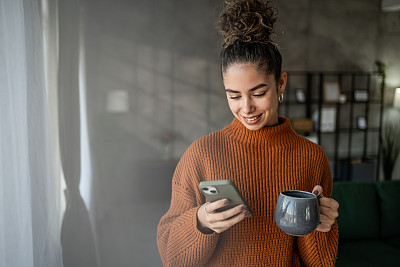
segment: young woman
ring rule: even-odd
[[[270,38],[276,17],[275,10],[269,2],[265,3],[260,0],[233,0],[226,3],[219,20],[219,30],[224,39],[224,44],[221,54],[221,64],[223,81],[230,109],[235,117],[231,123],[223,129],[195,141],[183,155],[175,171],[172,184],[172,196],[170,209],[161,219],[158,228],[158,246],[164,266],[334,266],[338,243],[338,229],[335,220],[338,215],[338,203],[330,197],[332,189],[332,179],[328,160],[325,153],[321,147],[296,134],[292,129],[289,120],[278,116],[278,105],[282,100],[288,74],[281,72],[281,56],[276,45]],[[296,237],[288,235],[279,229],[274,222],[274,210],[279,193],[284,190],[302,190],[325,196],[320,199],[320,224],[316,231],[306,236]],[[216,211],[228,203],[224,199],[208,204],[198,187],[200,181],[231,179],[238,187],[253,210],[253,217],[245,218],[248,212],[243,205],[221,212]]]

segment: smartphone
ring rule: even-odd
[[[246,206],[249,213],[246,217],[252,217],[252,212],[251,208],[246,201],[240,192],[235,184],[230,180],[216,180],[214,181],[204,181],[199,183],[199,187],[201,191],[210,202],[213,202],[222,199],[227,199],[230,201],[228,205],[217,210],[219,212],[230,209],[238,205],[242,204]]]

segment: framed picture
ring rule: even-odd
[[[365,130],[367,127],[367,122],[365,116],[358,116],[357,119],[357,128],[360,130]]]
[[[306,95],[304,90],[302,89],[295,89],[295,95],[297,104],[298,103],[305,103],[306,101]]]
[[[339,100],[340,95],[340,91],[339,84],[336,82],[325,82],[323,88],[324,86],[324,101],[330,103],[337,103]]]
[[[334,107],[327,107],[321,109],[321,132],[334,132],[336,127],[336,108]]]
[[[369,99],[369,95],[368,90],[362,89],[356,89],[354,92],[354,101],[359,102],[367,102]]]
[[[292,127],[296,132],[309,132],[313,131],[314,127],[314,123],[312,119],[308,118],[299,118],[295,119],[291,119]]]

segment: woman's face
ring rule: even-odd
[[[279,81],[275,81],[274,74],[267,75],[257,70],[255,65],[251,63],[239,63],[229,66],[223,74],[223,81],[230,109],[234,115],[244,126],[250,130],[258,130],[266,126],[272,126],[278,124],[278,96],[285,91],[287,73],[282,73]]]

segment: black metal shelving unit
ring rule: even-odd
[[[381,125],[381,116],[383,101],[380,90],[380,80],[378,72],[294,72],[288,72],[288,81],[285,93],[285,100],[284,104],[280,106],[279,114],[287,117],[291,119],[302,118],[313,118],[313,114],[318,113],[318,120],[314,121],[315,125],[313,132],[298,132],[305,136],[316,136],[318,144],[324,148],[333,167],[332,172],[334,179],[339,180],[354,180],[357,175],[354,171],[354,166],[351,162],[355,159],[363,163],[372,164],[375,170],[373,180],[376,180],[379,174],[379,161]],[[328,103],[324,101],[324,82],[337,82],[339,86],[341,94],[345,94],[347,99],[345,103]],[[335,130],[332,132],[325,132],[321,131],[322,116],[321,115],[322,110],[327,107],[334,107],[336,111],[336,117]],[[359,102],[354,99],[354,94],[356,90],[363,90],[367,92],[368,98],[366,101]],[[304,90],[306,100],[302,104],[295,100],[295,89],[300,89]],[[366,129],[359,129],[354,121],[360,116],[364,117],[367,124]]]

